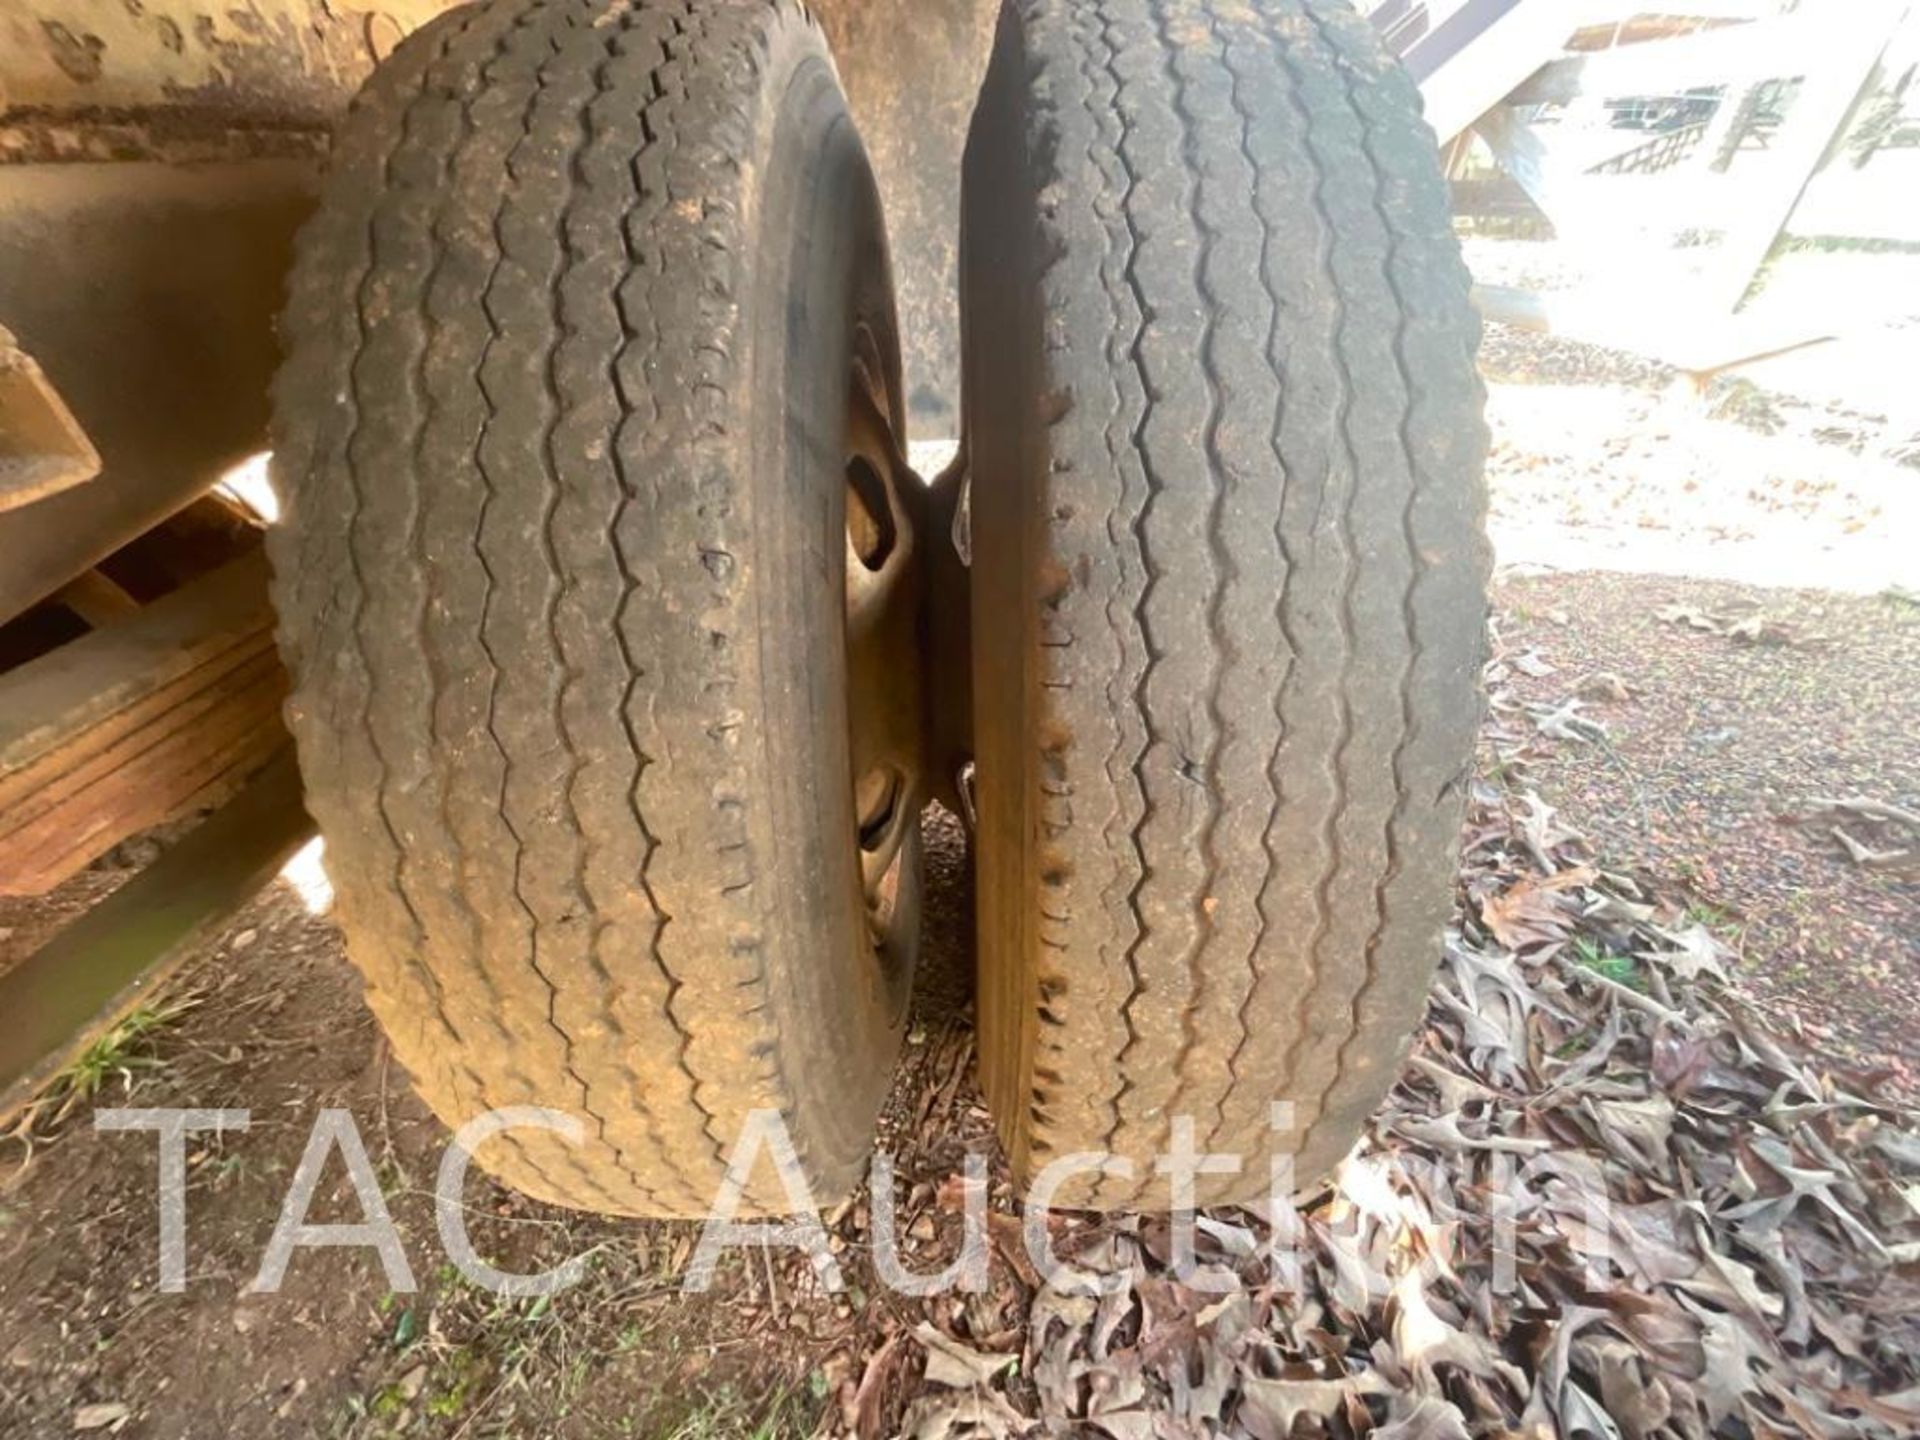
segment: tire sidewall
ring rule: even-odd
[[[843,432],[857,331],[865,324],[880,349],[902,434],[897,334],[885,237],[874,180],[825,52],[809,46],[774,89],[756,159],[761,166],[745,326],[751,351],[750,482],[757,527],[750,564],[757,567],[758,722],[767,841],[775,875],[760,897],[766,936],[776,963],[768,967],[785,1074],[796,1104],[787,1120],[816,1183],[840,1185],[870,1149],[872,1124],[902,1034],[915,954],[921,880],[917,830],[908,836],[901,871],[899,941],[884,957],[871,945],[861,887],[852,796],[846,627],[845,458]]]

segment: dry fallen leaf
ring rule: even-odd
[[[131,1411],[126,1404],[118,1402],[100,1402],[80,1406],[74,1412],[72,1422],[74,1431],[94,1431],[120,1425],[130,1417]]]
[[[1253,1440],[1285,1440],[1292,1434],[1296,1418],[1304,1414],[1330,1421],[1352,1397],[1386,1393],[1387,1385],[1377,1374],[1368,1372],[1337,1379],[1283,1380],[1248,1378],[1244,1383],[1239,1420]]]
[[[1223,1292],[1171,1274],[1165,1222],[1113,1217],[1090,1232],[1075,1262],[1110,1282],[1098,1297],[1029,1283],[1021,1367],[922,1325],[929,1383],[900,1432],[917,1440],[1044,1434],[1134,1440],[1463,1440],[1912,1440],[1920,1421],[1920,1118],[1875,1093],[1871,1080],[1811,1059],[1765,1025],[1729,986],[1730,950],[1678,897],[1596,865],[1588,842],[1529,790],[1473,785],[1459,907],[1413,1054],[1362,1141],[1326,1182],[1272,1215],[1223,1210],[1205,1215],[1197,1238],[1207,1281],[1238,1280]],[[1302,1237],[1277,1274],[1265,1268],[1272,1234]],[[1020,1221],[996,1215],[994,1234],[1010,1249]],[[1569,709],[1553,723],[1580,737],[1586,721]],[[1496,691],[1494,714],[1518,710]]]
[[[1632,697],[1632,693],[1626,682],[1618,675],[1610,671],[1600,671],[1585,676],[1574,687],[1573,695],[1584,700],[1605,703],[1627,703]]]
[[[914,1337],[926,1352],[925,1377],[931,1383],[957,1389],[982,1386],[1014,1363],[1018,1356],[1011,1354],[986,1354],[946,1335],[930,1324],[922,1322],[913,1330]]]

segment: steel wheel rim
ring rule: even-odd
[[[896,427],[899,407],[873,331],[864,321],[856,326],[844,431],[845,508],[844,557],[851,771],[856,856],[869,939],[884,961],[895,953],[904,916],[900,902],[922,785],[919,758],[919,696],[913,644],[917,606],[916,535],[902,489],[913,480]]]

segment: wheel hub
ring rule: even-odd
[[[877,948],[886,949],[896,924],[906,842],[925,797],[917,632],[922,586],[911,489],[919,483],[905,459],[896,424],[900,411],[872,333],[863,324],[857,331],[845,426],[846,602],[851,770],[860,876],[870,930]]]

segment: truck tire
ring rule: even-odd
[[[284,510],[271,542],[281,642],[295,685],[287,710],[350,948],[375,1011],[425,1099],[452,1126],[501,1106],[549,1106],[579,1120],[580,1137],[516,1127],[479,1152],[481,1165],[532,1196],[569,1207],[642,1216],[706,1214],[751,1111],[778,1112],[818,1204],[830,1203],[858,1177],[903,1026],[919,914],[918,777],[903,758],[883,825],[855,812],[852,578],[913,625],[914,536],[895,484],[903,412],[889,264],[877,195],[824,43],[801,4],[494,0],[451,12],[403,44],[354,103],[290,283],[273,468]],[[870,568],[854,554],[850,488],[889,547]],[[746,1211],[793,1208],[766,1164],[747,1185]]]
[[[1344,1155],[1398,1069],[1440,949],[1479,707],[1486,579],[1477,331],[1434,148],[1414,87],[1354,12],[1334,0],[1276,0],[1253,8],[1220,0],[1009,0],[965,154],[963,202],[964,406],[971,495],[973,678],[979,820],[982,1074],[1004,1140],[1021,1174],[1084,1151],[1115,1156],[1112,1173],[1070,1176],[1058,1203],[1099,1209],[1172,1200],[1151,1163],[1191,1123],[1196,1148],[1237,1158],[1241,1170],[1200,1179],[1201,1201],[1239,1201],[1268,1192],[1270,1160],[1291,1156],[1303,1184]]]

